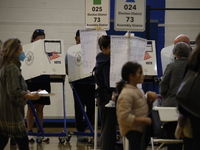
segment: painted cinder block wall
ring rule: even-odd
[[[74,36],[77,29],[84,29],[85,13],[85,0],[16,0],[0,0],[0,39],[3,41],[11,37],[17,37],[21,40],[22,44],[30,43],[32,33],[35,29],[39,28],[44,29],[46,34],[46,38],[51,39],[64,39],[64,48],[65,54],[69,47],[75,44]],[[187,34],[193,41],[200,30],[200,22],[199,11],[165,11],[163,17],[164,18],[158,18],[160,12],[156,11],[152,11],[151,19],[158,20],[158,27],[165,30],[159,30],[159,40],[162,40],[164,44],[161,44],[160,47],[168,46],[172,44],[174,39],[177,35],[182,33]],[[62,87],[62,83],[52,83],[52,92],[57,94],[55,95],[57,96],[51,97],[51,105],[44,108],[44,114],[45,118],[63,118],[63,108]],[[148,5],[155,8],[163,8],[164,6],[167,8],[200,8],[200,0],[147,0]],[[65,84],[66,100],[66,114],[68,118],[74,117],[74,104],[73,100],[72,91],[68,83],[67,75],[66,78]],[[114,0],[109,0],[111,1],[111,5],[114,5]],[[113,6],[111,8],[111,14],[113,14],[113,10]],[[158,53],[162,48],[157,49]]]

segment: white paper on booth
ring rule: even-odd
[[[147,40],[142,38],[136,37],[136,36],[130,39],[130,54],[129,61],[135,61],[141,65],[143,65],[144,60],[144,56],[146,49],[147,44]]]
[[[146,75],[152,76],[156,76],[158,75],[157,70],[157,63],[156,54],[155,41],[153,40],[148,40],[145,54],[144,58],[143,67],[143,74]]]
[[[50,41],[46,40],[44,41],[45,43],[44,44],[45,48],[45,52],[48,53],[50,53],[55,52],[60,54],[61,52],[61,41],[52,41],[54,40]]]
[[[121,70],[123,65],[128,61],[135,61],[142,65],[144,61],[144,56],[146,48],[147,42],[147,41],[148,40],[137,37],[133,37],[129,38],[124,36],[111,36],[111,57],[110,76],[110,87],[116,87],[116,83],[120,81],[121,79]]]
[[[82,63],[83,73],[88,74],[86,73],[91,73],[93,68],[94,68],[96,60],[95,59],[96,56],[99,51],[98,43],[98,39],[101,35],[105,35],[107,33],[103,30],[87,29],[83,30],[80,30],[80,37],[81,45],[82,59]]]
[[[124,63],[126,63],[129,58],[129,42],[127,37],[123,36],[111,36],[111,55],[110,72],[110,85],[111,87],[115,87],[117,82],[121,79],[121,69]]]

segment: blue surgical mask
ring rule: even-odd
[[[26,57],[23,51],[19,56],[19,58],[18,56],[19,61],[24,61],[24,60]]]

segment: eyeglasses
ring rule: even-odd
[[[44,34],[44,30],[40,29],[38,29],[34,31],[38,33],[39,32],[43,32]]]

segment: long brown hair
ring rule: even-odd
[[[20,40],[17,38],[11,38],[7,40],[6,40],[3,45],[2,48],[2,50],[0,52],[0,67],[1,69],[4,65],[9,64],[13,64],[11,63],[15,64],[20,67],[21,64],[16,55],[17,52],[21,44]]]
[[[200,32],[196,38],[195,42],[196,46],[194,50],[193,49],[192,53],[189,58],[189,68],[194,70],[197,71],[200,67]]]

